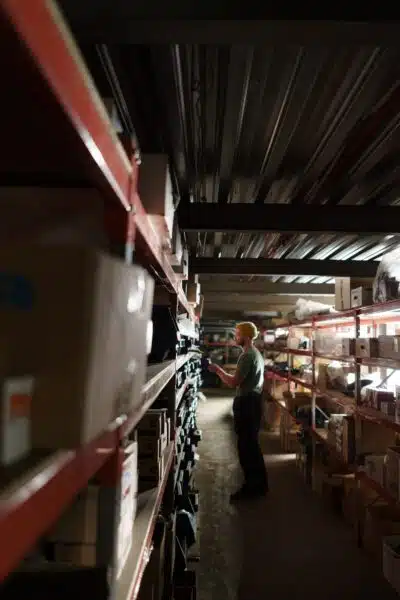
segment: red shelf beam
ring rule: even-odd
[[[0,499],[0,538],[5,544],[0,556],[0,581],[4,580],[9,573],[15,568],[38,539],[51,527],[77,494],[104,465],[112,457],[119,445],[119,419],[108,430],[92,442],[76,450],[59,452],[38,465],[40,469],[30,469],[31,477],[23,476],[24,485],[17,488],[13,493],[5,495]]]
[[[400,422],[396,420],[396,418],[384,414],[379,411],[372,408],[366,407],[357,407],[356,413],[363,419],[384,427],[391,429],[400,434]]]
[[[387,490],[377,482],[368,476],[365,472],[361,471],[356,471],[356,479],[363,485],[376,492],[378,496],[382,498],[392,506],[400,511],[400,506],[396,499],[392,496],[388,490]]]

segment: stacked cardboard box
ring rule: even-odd
[[[364,467],[366,474],[372,479],[382,486],[385,486],[385,472],[386,454],[370,454],[365,457]]]
[[[114,495],[107,489],[91,485],[77,497],[75,501],[59,520],[47,537],[54,550],[54,557],[56,561],[82,566],[93,567],[97,564],[107,562],[107,557],[110,561],[113,556],[104,557],[102,548],[106,546],[110,547],[108,534],[104,527],[99,527],[100,521],[99,515],[112,514],[113,510]],[[125,450],[125,458],[122,465],[120,510],[117,530],[116,576],[119,576],[126,562],[132,543],[133,526],[136,513],[138,485],[137,474],[137,443],[133,442]]]
[[[394,416],[396,411],[396,404],[395,397],[392,391],[384,389],[371,385],[363,389],[362,405],[382,412],[388,416]]]
[[[139,465],[139,490],[140,492],[157,487],[163,475],[165,466],[164,461],[165,451],[170,439],[170,420],[167,416],[167,409],[152,409],[147,412],[141,420],[137,429],[138,439]]]
[[[100,498],[100,488],[96,486],[90,486],[79,495],[75,501],[59,520],[48,536],[48,541],[54,544],[54,557],[56,561],[85,566],[96,566],[96,549],[98,541],[98,521]]]
[[[334,447],[336,451],[343,459],[345,463],[352,463],[355,458],[355,423],[353,417],[345,414],[331,414],[328,423],[328,441],[330,445]]]
[[[382,559],[382,541],[385,536],[396,534],[400,534],[400,516],[393,508],[383,503],[367,506],[365,516],[363,534],[363,547],[381,563]]]
[[[0,378],[2,382],[11,376],[15,379],[30,377],[34,379],[29,415],[31,440],[29,446],[48,449],[71,448],[90,441],[107,427],[113,419],[140,406],[146,366],[146,337],[153,296],[153,282],[143,269],[127,265],[105,254],[82,246],[56,244],[38,245],[8,245],[0,248],[0,261],[2,266],[0,294]],[[21,412],[21,392],[29,401],[31,390],[19,391],[15,409]],[[1,419],[1,438],[8,437]],[[17,459],[19,451],[12,449],[11,455]],[[22,450],[28,446],[25,439]]]
[[[388,447],[385,462],[385,480],[386,488],[395,499],[400,500],[400,447],[396,446]]]

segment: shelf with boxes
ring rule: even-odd
[[[98,205],[104,206],[103,215],[107,233],[125,248],[127,257],[135,249],[137,256],[163,276],[185,311],[194,319],[193,306],[188,302],[182,288],[182,278],[187,277],[187,251],[179,246],[181,240],[179,230],[175,235],[171,225],[173,214],[172,196],[164,163],[165,157],[158,155],[141,157],[135,136],[118,135],[78,48],[56,3],[39,0],[34,6],[24,7],[9,0],[5,0],[0,6],[0,17],[3,69],[14,73],[2,102],[8,117],[2,120],[7,161],[2,162],[4,182],[11,181],[14,191],[26,191],[29,184],[31,200],[48,186],[57,192],[65,186],[73,194],[80,189],[82,197],[77,212],[86,207],[85,194],[89,203],[92,190],[99,191]],[[19,119],[16,127],[11,127],[12,115],[20,114],[31,89],[36,89],[35,119]],[[19,136],[26,136],[24,152],[14,142]],[[50,137],[40,135],[40,131],[51,130],[56,134]],[[17,222],[17,229],[24,226],[26,219],[25,215]],[[28,176],[26,172],[26,155],[31,155]],[[69,214],[75,205],[71,201]],[[30,234],[28,222],[25,229]],[[53,139],[63,140],[56,144]],[[149,180],[153,185],[149,191]]]
[[[188,277],[188,257],[175,219],[166,157],[141,156],[134,139],[117,135],[75,43],[55,3],[45,0],[23,5],[7,0],[0,4],[1,57],[3,70],[12,74],[3,100],[3,158],[0,169],[4,181],[13,187],[0,187],[3,211],[0,238],[9,241],[7,229],[24,242],[2,250],[2,327],[1,344],[2,406],[7,418],[1,422],[0,513],[0,580],[20,590],[10,596],[21,597],[38,586],[42,598],[72,596],[82,577],[90,578],[94,597],[106,597],[96,592],[98,582],[109,593],[124,597],[123,580],[128,584],[127,598],[136,596],[152,544],[152,534],[161,506],[168,518],[174,506],[176,373],[192,359],[190,351],[196,339],[194,303],[188,302],[181,283]],[[143,486],[145,469],[150,490],[140,493],[135,518],[135,453],[136,435],[156,407],[167,412],[168,430],[146,459],[139,447],[139,483]],[[150,332],[154,282],[149,272],[169,295],[168,310],[186,333],[174,334],[167,355],[153,361],[163,331]],[[62,550],[62,561],[47,553],[48,532],[83,505],[79,539],[73,542],[75,552],[68,555],[66,540],[58,539],[57,554]],[[82,548],[94,488],[100,497],[97,530],[102,532],[95,549]],[[26,100],[35,88],[34,115],[26,118]],[[27,553],[35,547],[35,569],[29,569]],[[50,594],[54,572],[59,576],[58,588]],[[24,149],[15,140],[25,138]],[[52,131],[52,136],[43,136],[42,131]],[[157,187],[148,190],[149,181]]]
[[[117,585],[116,594],[115,596],[117,600],[131,600],[136,598],[139,593],[141,581],[151,553],[151,548],[154,529],[161,506],[169,471],[172,465],[174,453],[174,449],[172,443],[166,448],[163,462],[164,464],[164,471],[160,479],[158,487],[144,492],[138,496],[137,505],[137,510],[133,526],[132,535],[133,542]]]
[[[399,300],[383,304],[356,308],[338,313],[320,316],[288,325],[287,347],[295,337],[298,342],[308,339],[310,356],[304,354],[304,348],[288,347],[289,373],[293,358],[309,364],[311,375],[308,390],[297,385],[295,389],[281,379],[273,378],[272,394],[277,395],[276,406],[282,407],[282,398],[289,397],[285,402],[285,416],[281,417],[280,427],[286,429],[281,435],[283,448],[296,451],[299,458],[298,463],[307,475],[306,480],[314,489],[332,502],[354,528],[357,539],[369,552],[381,560],[384,535],[400,534],[400,446],[399,442],[400,368],[398,341],[400,323]],[[298,430],[303,405],[308,407],[300,434]],[[287,436],[296,433],[293,444],[288,447]],[[275,414],[275,427],[280,422]]]

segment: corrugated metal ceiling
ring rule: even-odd
[[[294,203],[367,204],[376,206],[399,203],[400,193],[400,80],[399,76],[400,48],[341,46],[333,48],[235,45],[231,46],[202,45],[138,46],[131,45],[109,48],[125,93],[131,118],[143,151],[168,152],[173,166],[181,201],[216,202]],[[189,241],[198,256],[296,258],[376,260],[399,243],[399,236],[381,236],[288,235],[272,234],[262,235],[239,234],[199,234],[189,236]],[[106,90],[95,48],[83,48],[99,86]],[[295,277],[274,278],[281,281],[326,282],[325,278]]]

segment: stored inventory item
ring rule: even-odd
[[[29,376],[24,376],[20,377],[6,377],[2,382],[0,416],[0,440],[1,446],[0,463],[6,466],[26,456],[31,451],[31,409],[34,386],[34,378]]]
[[[351,290],[351,307],[354,308],[371,305],[372,303],[372,288],[362,287],[361,286]]]
[[[165,451],[169,442],[170,421],[167,417],[167,411],[164,409],[152,409],[146,413],[140,422],[137,429],[138,441],[138,447],[139,491],[142,492],[157,487],[163,476],[165,467],[164,460]]]
[[[164,233],[168,238],[172,239],[173,234],[174,214],[175,213],[172,187],[167,156],[162,154],[143,154],[142,161],[138,181],[139,193],[141,200],[146,211],[151,217],[158,217],[164,229]]]
[[[143,269],[126,265],[121,261],[91,249],[77,246],[62,246],[14,245],[0,250],[0,374],[27,373],[35,379],[32,407],[32,446],[40,448],[73,447],[89,441],[105,429],[114,418],[140,405],[146,366],[146,336],[153,294],[153,281]]]
[[[152,316],[154,331],[151,351],[149,357],[149,361],[153,363],[160,362],[174,356],[178,340],[178,327],[171,310],[169,306],[161,305],[153,305]]]
[[[356,357],[361,358],[375,358],[379,356],[379,344],[377,338],[357,338],[355,346],[355,353]]]
[[[351,304],[351,278],[347,277],[342,278],[338,277],[335,280],[335,309],[339,311],[346,310],[350,308]]]

